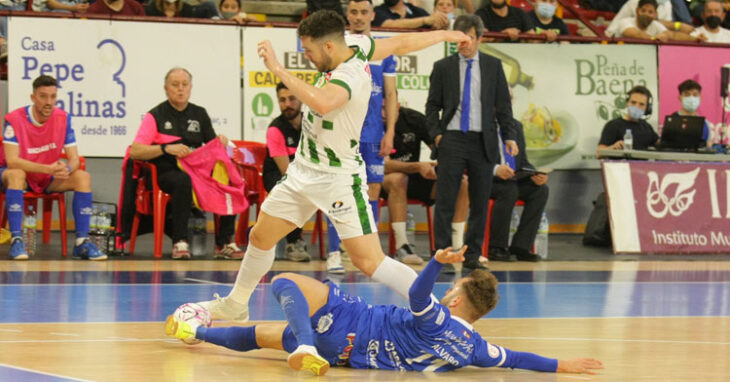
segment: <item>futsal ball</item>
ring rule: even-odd
[[[186,303],[177,308],[174,314],[175,319],[179,321],[186,322],[192,330],[196,330],[199,326],[210,327],[212,321],[210,313],[200,305],[195,303]],[[202,342],[193,336],[186,339],[182,339],[180,340],[187,344],[192,345]]]

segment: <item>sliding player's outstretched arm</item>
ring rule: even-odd
[[[452,42],[460,44],[468,44],[469,39],[462,31],[447,31],[441,30],[438,31],[402,33],[392,37],[376,40],[374,53],[370,59],[372,61],[382,60],[390,55],[401,55],[420,50],[441,42]]]
[[[305,82],[286,70],[280,63],[276,57],[272,46],[270,40],[265,40],[258,43],[258,55],[263,59],[265,64],[270,71],[281,79],[281,80],[294,95],[311,109],[320,115],[324,115],[346,104],[349,100],[350,94],[344,87],[329,83],[320,88],[314,86]]]
[[[561,360],[544,357],[534,353],[514,351],[500,346],[490,344],[483,340],[476,347],[473,362],[473,366],[488,367],[492,367],[513,368],[545,372],[574,373],[596,374],[593,370],[598,369],[603,369],[603,365],[599,360],[587,358],[579,358],[568,360]]]

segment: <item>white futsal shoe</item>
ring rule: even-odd
[[[245,322],[249,321],[249,313],[247,304],[240,304],[227,297],[220,297],[218,293],[214,293],[215,300],[196,302],[210,313],[212,320],[223,320]]]
[[[305,345],[299,345],[295,351],[288,356],[288,362],[291,368],[295,370],[306,370],[311,372],[315,375],[320,376],[324,375],[330,367],[329,362],[319,355],[317,351],[313,346]]]

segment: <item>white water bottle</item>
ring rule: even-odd
[[[545,260],[548,256],[548,244],[549,222],[545,212],[543,212],[540,222],[536,238],[535,239],[535,253]]]
[[[33,206],[28,206],[27,212],[24,216],[23,223],[23,235],[26,245],[27,256],[33,256],[36,252],[36,242],[37,244],[36,235],[37,235],[36,228],[36,213]]]
[[[633,148],[633,138],[631,129],[626,129],[626,131],[623,138],[623,147],[624,151],[631,151]]]
[[[509,240],[508,242],[511,246],[513,237],[517,230],[520,222],[520,216],[518,212],[514,210],[513,210],[511,219],[510,223],[509,236]]]

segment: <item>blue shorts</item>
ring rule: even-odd
[[[366,166],[367,183],[382,183],[384,178],[384,157],[379,156],[380,147],[380,143],[361,142],[360,147],[360,151]]]
[[[314,342],[319,354],[332,365],[347,366],[354,342],[358,320],[368,308],[368,304],[361,298],[344,293],[334,282],[328,280],[324,281],[330,288],[327,304],[318,310],[311,318],[311,322],[314,333]],[[282,342],[284,350],[290,353],[297,349],[297,342],[291,329],[288,325],[283,333]]]

